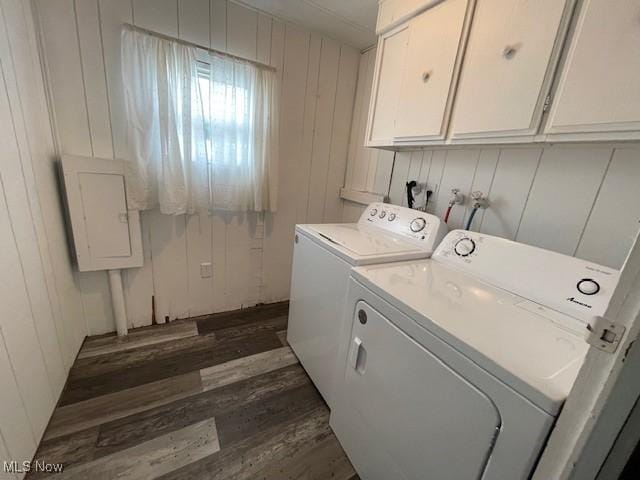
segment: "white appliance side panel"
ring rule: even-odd
[[[346,262],[319,245],[304,235],[297,233],[294,249],[287,340],[307,372],[329,406],[332,407],[332,388],[337,365],[338,346],[343,320],[343,313],[350,270],[351,266]]]
[[[338,405],[343,422],[338,430],[339,437],[361,477],[369,480],[410,479],[441,479],[446,478],[477,479],[482,475],[501,425],[501,419],[497,408],[487,396],[400,330],[362,300],[357,304],[351,339],[352,343],[349,353],[344,377],[343,396]],[[358,315],[366,314],[366,321]]]

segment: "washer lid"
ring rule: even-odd
[[[374,292],[412,318],[421,326],[442,339],[545,411],[553,415],[557,414],[571,389],[588,348],[586,341],[571,328],[567,316],[490,285],[437,262],[418,261],[360,267],[353,270],[352,276]]]
[[[347,250],[355,255],[364,257],[415,252],[423,251],[416,245],[409,242],[398,236],[379,228],[356,224],[319,224],[317,225],[308,225],[307,228],[316,233],[326,240]]]

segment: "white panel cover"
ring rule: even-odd
[[[122,175],[95,173],[79,173],[78,177],[85,215],[87,239],[93,258],[130,256],[131,252],[125,192],[124,178]]]
[[[68,155],[63,155],[61,161],[64,182],[65,204],[72,234],[78,271],[91,271],[138,267],[143,265],[141,230],[138,210],[128,210],[126,200],[126,189],[124,177],[124,161],[115,159],[106,159]]]

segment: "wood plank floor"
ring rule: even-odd
[[[280,303],[133,330],[124,340],[111,335],[88,338],[71,370],[68,382],[35,457],[37,461],[64,465],[64,472],[50,475],[58,479],[235,479],[318,479],[352,480],[358,478],[328,424],[328,409],[286,342],[288,304]],[[31,471],[29,479],[45,477],[45,473]]]

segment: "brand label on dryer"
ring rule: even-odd
[[[584,303],[578,300],[577,301],[575,297],[568,297],[567,300],[568,301],[591,309],[592,307],[591,305]]]

